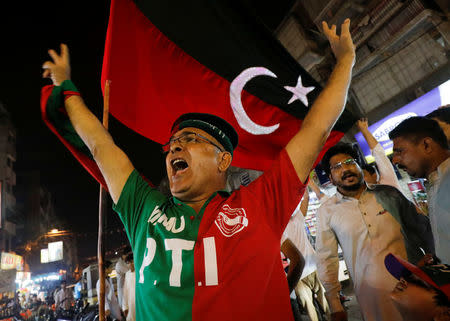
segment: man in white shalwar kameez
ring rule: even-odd
[[[319,277],[326,290],[326,295],[332,315],[332,320],[348,320],[339,298],[340,284],[338,280],[339,259],[338,254],[338,243],[342,248],[345,261],[354,284],[355,294],[365,321],[392,321],[403,320],[390,298],[389,293],[398,281],[384,267],[384,258],[389,252],[415,263],[423,257],[423,252],[434,253],[432,234],[428,218],[418,213],[414,205],[406,199],[398,189],[387,185],[375,185],[368,187],[364,181],[362,171],[357,161],[358,155],[349,144],[338,144],[330,149],[325,155],[322,162],[323,167],[329,175],[330,180],[337,188],[337,193],[324,202],[318,211],[317,238],[316,246]]]

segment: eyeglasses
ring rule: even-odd
[[[187,144],[205,142],[210,144],[214,146],[220,150],[220,152],[223,152],[223,149],[209,139],[197,133],[190,132],[186,132],[177,137],[171,137],[168,143],[164,144],[162,147],[163,153],[168,153],[170,150],[171,145],[176,142],[180,143],[183,147]]]
[[[343,161],[337,163],[331,166],[330,165],[330,170],[337,170],[342,168],[344,164],[345,165],[357,165],[357,163],[355,159],[350,158]]]

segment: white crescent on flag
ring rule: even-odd
[[[232,82],[230,86],[230,104],[236,119],[241,128],[254,135],[264,135],[271,134],[279,128],[280,124],[278,123],[271,126],[263,126],[256,123],[248,116],[242,104],[241,98],[241,94],[244,87],[249,81],[258,76],[269,76],[274,78],[278,78],[273,72],[266,68],[262,67],[250,67],[241,72]],[[299,76],[296,87],[285,86],[284,88],[293,94],[291,99],[289,100],[288,104],[290,104],[296,100],[300,100],[306,106],[308,106],[307,94],[315,89],[315,87],[303,87],[301,79],[301,76]]]
[[[246,69],[239,74],[232,82],[230,86],[230,103],[235,117],[237,121],[241,128],[254,135],[265,135],[270,134],[277,130],[280,124],[279,123],[272,126],[264,126],[257,124],[250,119],[245,110],[242,104],[241,98],[241,94],[243,89],[247,82],[248,82],[255,77],[264,75],[276,78],[278,77],[275,74],[266,68],[262,67],[252,67]]]

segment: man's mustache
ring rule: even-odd
[[[343,180],[347,178],[352,176],[357,177],[357,176],[354,172],[348,171],[347,171],[343,173],[341,177],[342,181]]]

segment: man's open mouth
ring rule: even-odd
[[[345,174],[344,176],[343,174],[342,180],[344,180],[350,177],[358,177],[354,174]]]
[[[171,161],[171,165],[175,176],[178,172],[181,172],[189,167],[188,163],[183,159],[181,158],[176,158],[172,160]]]

